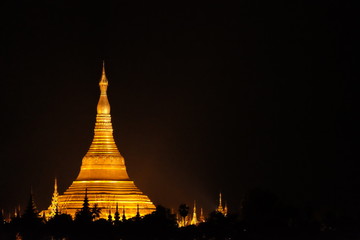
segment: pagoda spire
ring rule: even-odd
[[[224,212],[224,216],[227,216],[228,212],[228,209],[227,204],[225,201]]]
[[[136,218],[140,218],[140,213],[139,204],[137,204],[137,209]]]
[[[84,207],[88,207],[89,205],[88,201],[89,203],[88,197],[87,188],[85,188],[84,202],[83,205]]]
[[[102,75],[99,83],[100,91],[100,97],[97,108],[97,113],[100,114],[110,114],[110,105],[107,96],[108,81],[106,76],[105,69],[105,64],[103,61]]]
[[[99,82],[100,94],[97,106],[97,113],[93,141],[88,151],[84,157],[79,175],[77,179],[78,181],[91,180],[129,180],[129,177],[126,171],[125,162],[116,145],[113,135],[113,130],[110,112],[111,109],[107,94],[108,85],[108,81],[105,70],[105,64],[103,61],[102,74]]]
[[[54,185],[54,191],[51,204],[49,208],[50,212],[49,214],[51,218],[52,217],[56,215],[58,211],[58,195],[59,197],[57,182],[57,178],[55,178]]]
[[[110,222],[112,222],[112,217],[111,210],[109,207],[109,211],[108,220]]]
[[[205,222],[205,218],[203,212],[203,208],[200,208],[200,215],[199,220],[200,224],[201,222]]]
[[[198,224],[198,220],[196,214],[196,201],[194,200],[193,215],[191,220],[190,225],[196,225]]]
[[[55,176],[54,185],[54,191],[57,192],[57,187],[58,189],[57,184],[57,179]]]
[[[103,60],[102,63],[103,63],[102,66],[102,76],[105,76],[106,79],[105,68],[105,60]]]
[[[125,210],[125,206],[123,206],[123,210],[122,221],[125,221],[126,219]]]
[[[222,208],[222,195],[220,191],[219,198],[219,204]]]
[[[36,205],[34,201],[32,191],[31,191],[27,206],[22,217],[26,219],[35,219],[39,218],[39,217]]]
[[[115,223],[118,223],[120,219],[120,218],[119,214],[120,216],[118,209],[118,203],[116,203],[116,210],[114,216]]]
[[[224,210],[222,204],[222,195],[220,191],[219,196],[219,204],[216,210],[216,211],[221,213],[224,214]]]

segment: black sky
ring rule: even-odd
[[[135,182],[155,203],[175,208],[184,201],[190,205],[195,198],[209,212],[217,203],[217,195],[221,190],[231,210],[238,211],[242,197],[249,189],[260,188],[275,194],[283,201],[293,204],[323,206],[338,210],[359,209],[360,191],[358,140],[359,43],[358,30],[359,22],[355,6],[351,2],[327,1],[313,3],[309,1],[240,1],[236,4],[216,3],[160,3],[99,2],[45,1],[1,1],[1,54],[0,65],[2,86],[0,208],[10,209],[19,204],[24,205],[31,185],[40,209],[50,204],[54,176],[58,176],[60,192],[64,192],[78,174],[82,159],[91,143],[99,94],[98,83],[101,73],[101,60],[105,60],[110,87],[108,93],[111,104],[116,143],[125,158],[129,174]]]

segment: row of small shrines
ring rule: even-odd
[[[200,214],[199,219],[197,216],[196,203],[194,200],[193,210],[191,216],[188,215],[185,217],[184,218],[179,215],[179,213],[176,214],[178,226],[181,227],[192,225],[197,225],[201,223],[206,221],[206,220],[203,213],[203,209],[201,207],[200,210]],[[216,212],[218,212],[224,215],[225,216],[227,216],[228,212],[227,204],[225,202],[225,205],[223,207],[222,200],[222,196],[220,192],[219,199],[219,204],[217,208],[216,207]]]
[[[178,225],[181,227],[191,225],[197,225],[202,222],[205,222],[205,219],[202,208],[200,208],[200,214],[199,218],[197,218],[196,209],[196,203],[194,200],[194,204],[192,213],[191,217],[188,215],[184,217],[179,216],[179,213],[176,214]],[[42,212],[46,218],[53,217],[56,213],[57,212],[59,207],[58,203],[58,198],[59,194],[57,190],[57,179],[55,178],[54,188],[54,192],[52,197],[52,201],[50,206],[47,211],[47,214],[45,214],[45,211]],[[223,207],[222,199],[222,195],[220,192],[219,197],[219,204],[217,208],[216,207],[216,211],[221,213],[226,216],[228,211],[226,202]],[[112,216],[112,214],[109,209],[109,212],[108,219],[115,219],[119,214],[118,210],[118,206],[116,203],[116,211]],[[122,219],[126,220],[126,212],[125,205],[122,210],[123,212]],[[140,214],[139,207],[137,204],[137,212],[136,217],[140,217],[141,215]],[[62,209],[66,211],[66,206],[61,206]]]
[[[179,227],[182,227],[192,225],[197,225],[201,223],[206,221],[202,208],[200,208],[200,214],[197,218],[196,202],[194,201],[193,209],[192,214],[182,217],[178,212],[176,215],[177,222]],[[109,209],[108,214],[108,221],[114,222],[121,221],[125,221],[129,219],[126,216],[126,209],[124,205],[120,211],[117,203],[116,205],[116,210],[113,214]],[[62,213],[66,214],[66,210],[60,211],[56,202],[53,198],[52,206],[55,208],[50,208],[53,210],[47,218],[45,211],[42,211],[42,218],[45,223],[49,218],[53,217]],[[6,222],[11,222],[12,219],[21,217],[21,210],[19,205],[15,210],[13,214],[9,213],[7,217],[5,217],[4,210],[1,210],[1,213],[4,218]],[[223,207],[222,200],[222,196],[220,192],[219,199],[219,204],[216,209],[216,213],[217,211],[227,217],[228,212],[227,203]],[[137,215],[133,218],[138,219],[142,217],[140,213],[139,207],[137,204]],[[31,195],[31,200],[34,208],[36,208],[32,198],[32,193]],[[120,213],[121,210],[121,215]]]

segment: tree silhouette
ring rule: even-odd
[[[179,207],[179,213],[183,220],[183,226],[187,225],[186,224],[186,217],[188,216],[189,210],[189,206],[185,204],[181,204]]]
[[[56,213],[54,217],[49,219],[46,225],[49,232],[52,238],[57,239],[68,239],[68,238],[71,233],[73,222],[71,215],[67,214],[62,214]]]
[[[277,232],[284,232],[284,229],[287,228],[290,217],[286,215],[290,214],[290,210],[286,208],[276,195],[263,189],[256,188],[249,191],[247,195],[246,199],[243,203],[243,213],[244,221],[248,229],[252,231],[263,232],[267,234]]]
[[[90,204],[87,195],[87,190],[86,188],[85,195],[83,205],[83,207],[75,213],[75,222],[80,223],[89,223],[93,221],[95,219],[99,218],[101,213],[101,208],[99,208],[97,204],[94,204],[93,208],[90,208]]]
[[[92,216],[91,211],[89,205],[90,207],[89,201],[87,195],[87,189],[86,189],[83,203],[83,207],[75,213],[75,222],[82,223],[88,223],[92,221]]]
[[[170,236],[173,236],[177,227],[176,217],[175,214],[171,214],[171,210],[160,205],[156,205],[156,210],[150,214],[146,215],[140,220],[142,224],[143,230],[146,235],[139,239],[174,239]],[[133,222],[136,223],[138,222]]]
[[[39,215],[34,201],[32,193],[31,193],[25,210],[24,213],[20,219],[19,224],[19,231],[24,240],[29,239],[40,239],[41,237],[41,232],[43,224],[42,219]]]
[[[97,203],[95,203],[91,209],[91,212],[92,220],[95,220],[99,218],[101,214],[101,208],[99,208]]]
[[[35,203],[33,199],[33,195],[31,193],[29,198],[28,203],[23,215],[22,214],[22,219],[23,219],[27,221],[34,221],[41,220],[41,219],[37,210]]]
[[[3,212],[3,210],[1,210],[0,213],[0,225],[3,225],[5,222],[5,218]]]

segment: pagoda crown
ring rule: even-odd
[[[121,155],[116,145],[113,135],[113,130],[110,111],[110,106],[107,94],[108,82],[105,71],[104,62],[102,68],[102,73],[99,84],[100,90],[100,95],[97,107],[97,112],[94,133],[94,137],[89,149],[83,159],[81,168],[77,180],[130,180],[126,170],[124,159]]]
[[[97,114],[95,128],[94,132],[95,132],[94,138],[87,155],[116,155],[120,156],[120,154],[115,143],[113,136],[113,130],[111,120],[110,109],[110,105],[107,94],[108,82],[105,71],[105,66],[103,61],[102,71],[102,75],[99,83],[100,91],[100,95],[97,107]]]
[[[108,81],[106,76],[105,69],[105,65],[103,61],[102,75],[99,83],[100,91],[100,98],[97,107],[97,113],[100,114],[110,114],[110,105],[107,96]]]

